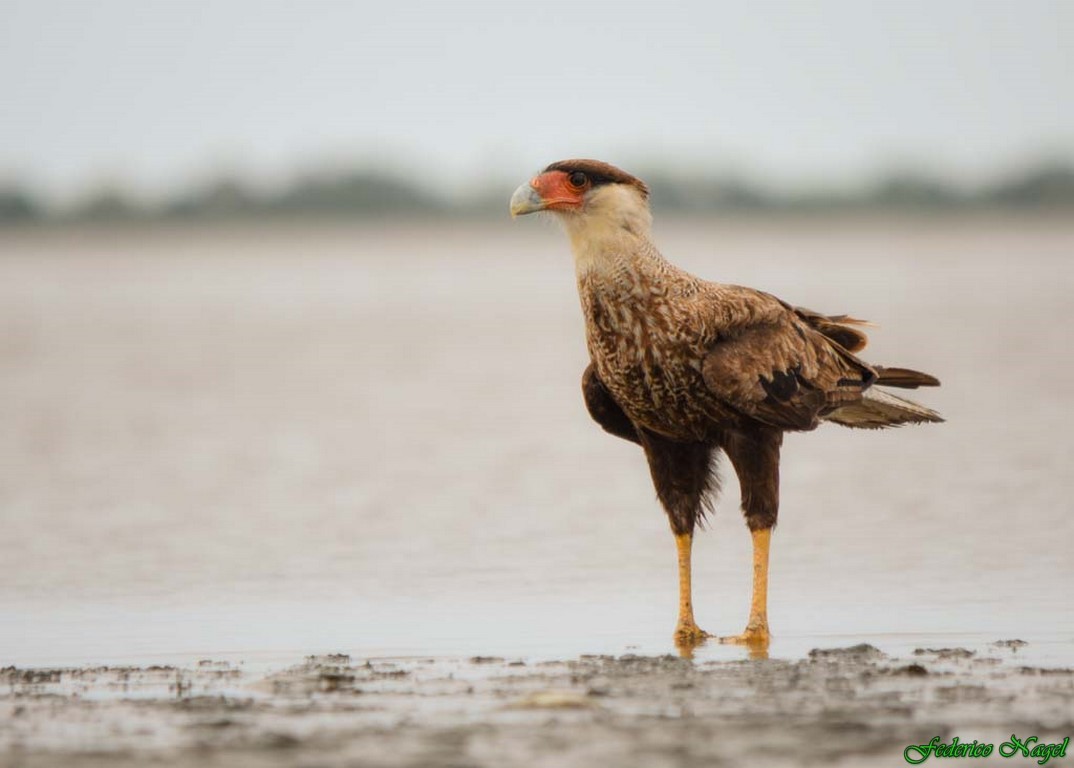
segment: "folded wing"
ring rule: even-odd
[[[867,336],[858,328],[869,323],[844,315],[827,315],[781,303],[783,311],[756,316],[762,320],[723,330],[703,361],[702,372],[707,387],[719,400],[745,416],[784,430],[811,430],[825,419],[850,427],[877,428],[929,421],[942,421],[940,415],[917,403],[871,388],[875,385],[909,388],[940,385],[935,377],[911,369],[871,366],[852,354],[867,346]],[[772,297],[756,292],[756,301],[769,305]],[[744,293],[738,300],[749,300]]]
[[[707,387],[720,400],[746,416],[782,429],[807,430],[815,428],[824,416],[839,408],[860,401],[863,393],[877,378],[877,373],[793,310],[789,309],[768,322],[735,329],[724,334],[711,348],[703,361],[702,372]],[[852,339],[856,346],[861,340],[855,335]]]

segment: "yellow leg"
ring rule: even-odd
[[[676,641],[682,644],[696,644],[710,635],[698,627],[694,618],[691,594],[691,563],[692,533],[675,534],[678,557],[679,583],[679,617],[675,632]]]
[[[720,642],[742,644],[753,646],[767,646],[770,640],[770,635],[767,617],[767,595],[769,555],[771,528],[752,531],[753,547],[753,589],[749,621],[743,634],[721,638]]]

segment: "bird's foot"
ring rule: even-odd
[[[676,628],[674,636],[674,641],[681,657],[692,660],[694,650],[708,639],[714,636],[702,630],[693,621],[685,622],[680,621]]]
[[[769,631],[767,625],[750,623],[742,634],[718,637],[721,644],[728,644],[743,645],[752,649],[757,648],[767,648],[770,642],[771,636]]]
[[[714,636],[698,627],[693,621],[686,622],[680,621],[676,627],[674,637],[676,642],[682,644],[697,644],[706,639]]]

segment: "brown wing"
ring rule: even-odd
[[[595,367],[591,362],[583,373],[582,386],[584,401],[590,415],[606,432],[638,444],[641,443],[636,427],[614,399],[596,372]]]
[[[808,430],[817,427],[820,417],[838,408],[861,400],[862,394],[876,379],[876,373],[793,309],[789,307],[768,321],[738,328],[722,334],[703,360],[702,372],[707,388],[723,402],[744,415],[775,427],[792,430]]]

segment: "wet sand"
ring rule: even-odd
[[[1074,732],[1074,669],[1026,665],[1023,641],[1001,641],[978,648],[919,648],[902,657],[888,655],[870,645],[814,650],[799,660],[695,661],[674,656],[584,656],[573,660],[541,661],[492,657],[363,659],[340,654],[308,657],[280,667],[202,660],[190,666],[0,669],[0,765],[27,768],[50,766],[377,766],[439,768],[470,766],[690,766],[785,765],[900,766],[905,747],[933,739],[1001,743],[1014,734],[1057,743]],[[1004,760],[997,755],[973,764],[1036,765],[1027,758]]]

